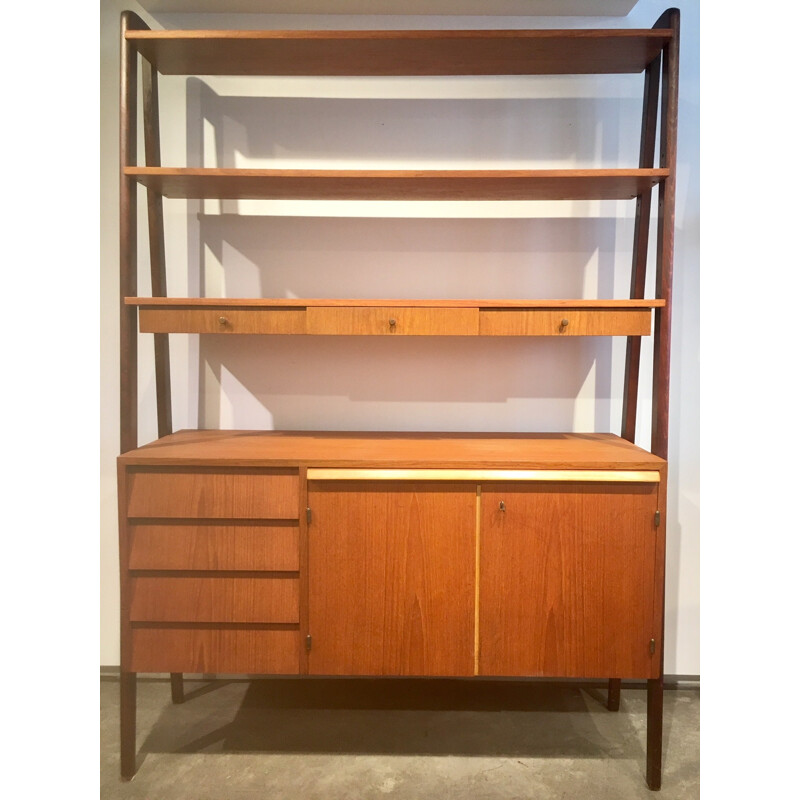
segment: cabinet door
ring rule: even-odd
[[[308,661],[310,674],[351,675],[407,675],[458,676],[474,674],[476,519],[476,488],[452,484],[373,481],[362,482],[310,481],[308,499],[311,515],[309,529],[309,633],[313,639]]]
[[[650,639],[657,638],[655,609],[656,533],[654,517],[657,506],[657,484],[546,484],[523,486],[517,485],[483,487],[481,503],[479,606],[479,674],[566,677],[614,677],[641,678],[658,676],[660,648],[650,653]]]

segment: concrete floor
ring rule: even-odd
[[[101,800],[200,800],[386,798],[393,800],[510,798],[620,800],[652,797],[686,800],[699,797],[699,688],[665,690],[663,790],[656,796],[645,788],[645,690],[623,688],[620,712],[606,711],[604,689],[582,685],[513,681],[297,679],[186,681],[187,701],[181,705],[171,705],[168,680],[140,679],[138,687],[138,773],[130,783],[119,779],[118,681],[108,677],[101,681]]]

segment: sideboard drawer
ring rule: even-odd
[[[135,627],[131,632],[131,660],[129,669],[136,672],[223,673],[262,674],[298,674],[300,658],[300,633],[295,630],[236,629],[216,628],[179,628]]]
[[[583,310],[572,308],[554,309],[485,309],[480,312],[480,335],[536,336],[649,335],[651,330],[651,309],[601,309]]]
[[[138,576],[130,578],[130,622],[260,623],[299,623],[299,582],[298,578],[268,577],[163,577]]]
[[[478,331],[478,308],[390,307],[309,307],[307,313],[307,333],[312,334],[360,335],[476,335]]]
[[[128,566],[134,570],[203,570],[299,571],[299,528],[297,523],[281,524],[221,524],[193,521],[186,523],[156,524],[133,523],[129,526],[130,546]]]
[[[158,470],[129,470],[127,484],[127,516],[137,518],[282,519],[299,519],[299,478],[295,470],[280,470],[237,469],[208,471],[162,469]]]

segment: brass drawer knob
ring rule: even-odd
[[[565,318],[561,320],[560,325],[560,330],[563,332],[567,327],[569,323],[569,319]]]
[[[220,325],[225,327],[228,323],[228,318],[224,316],[220,316],[218,320]]]
[[[389,321],[389,326],[391,327],[395,327],[397,322],[396,319],[392,318],[390,318]]]

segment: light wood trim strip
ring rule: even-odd
[[[480,652],[480,628],[479,624],[480,614],[480,543],[481,521],[481,487],[480,484],[476,487],[476,514],[475,537],[475,593],[474,616],[474,676],[479,675]]]
[[[331,468],[309,468],[307,472],[307,480],[336,481],[340,480],[435,481],[546,481],[581,482],[659,483],[660,479],[660,472],[653,470],[632,471],[616,470],[538,470],[414,469],[363,469]]]

